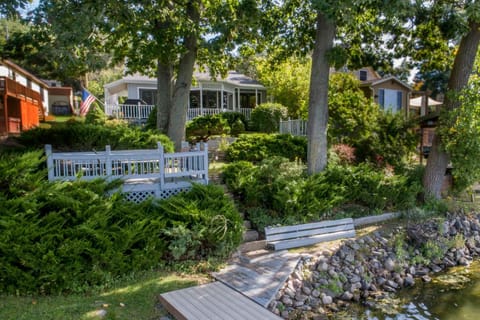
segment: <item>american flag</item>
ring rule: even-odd
[[[80,107],[80,116],[85,116],[88,112],[92,103],[95,101],[95,97],[87,90],[83,88],[82,91],[82,101]]]

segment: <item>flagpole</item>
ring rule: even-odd
[[[104,110],[106,106],[104,102],[103,102],[94,95],[87,89],[83,86],[82,85],[82,89],[86,90],[88,93],[94,97],[96,101],[100,103],[104,108]]]

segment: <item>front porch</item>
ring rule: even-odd
[[[125,120],[132,123],[145,124],[151,112],[155,106],[153,105],[129,105],[121,104],[119,105],[105,105],[105,113],[109,116],[113,117],[117,119]],[[214,115],[226,112],[238,112],[244,115],[247,120],[249,120],[251,115],[252,108],[239,108],[238,110],[234,110],[214,108],[188,108],[187,113],[186,120],[189,121],[197,117],[201,116],[210,115]]]
[[[193,75],[195,80],[191,86],[187,108],[186,121],[191,120],[199,116],[220,114],[226,112],[240,112],[249,120],[252,109],[260,104],[266,102],[266,88],[256,81],[244,75],[231,70],[226,77],[213,79],[209,74],[197,72]],[[144,123],[157,102],[157,92],[156,79],[138,75],[130,75],[104,86],[106,104],[105,111],[107,115],[137,123]],[[138,104],[121,104],[125,99]]]

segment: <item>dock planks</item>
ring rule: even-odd
[[[160,295],[160,300],[169,313],[173,315],[178,320],[256,320],[260,319],[265,320],[277,320],[282,319],[240,293],[217,281],[207,284],[169,292]]]

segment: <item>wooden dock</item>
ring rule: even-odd
[[[282,319],[240,293],[217,281],[207,284],[169,292],[160,295],[160,300],[169,313],[173,315],[178,320],[271,320],[277,320]]]

